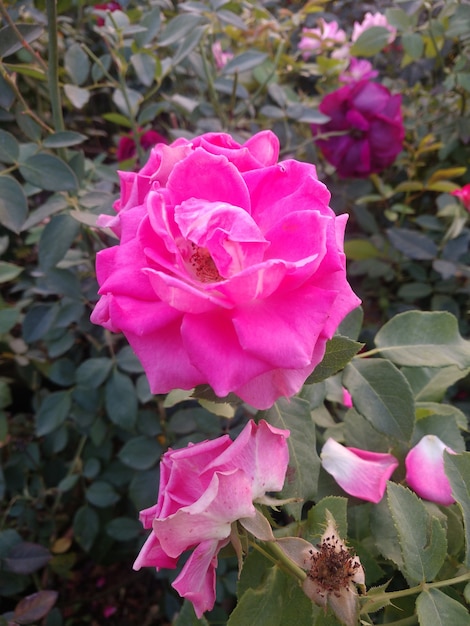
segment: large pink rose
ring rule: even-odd
[[[156,505],[141,512],[140,517],[144,527],[152,531],[134,564],[134,569],[149,566],[158,568],[175,568],[180,554],[189,549],[195,548],[173,585],[179,594],[192,602],[198,617],[213,607],[215,600],[215,571],[218,551],[229,543],[233,522],[255,517],[256,511],[253,502],[260,499],[269,491],[278,491],[282,489],[289,459],[286,439],[290,431],[274,428],[263,420],[257,425],[251,420],[234,442],[226,435],[214,440],[191,445],[183,449],[169,451],[162,457],[158,499]]]
[[[346,85],[326,96],[320,104],[319,110],[330,118],[328,123],[321,125],[311,125],[314,135],[329,133],[342,133],[324,139],[318,138],[316,142],[326,159],[335,167],[340,177],[366,177],[370,174],[380,172],[392,164],[402,148],[405,133],[401,113],[401,95],[393,95],[383,85],[364,80]]]
[[[120,237],[120,244],[97,253],[97,273],[101,297],[90,319],[114,332],[123,332],[143,364],[153,393],[165,393],[175,388],[190,389],[200,384],[209,385],[220,398],[232,392],[258,409],[269,408],[278,397],[294,395],[324,355],[325,346],[344,317],[360,303],[346,280],[343,240],[347,215],[336,216],[328,205],[330,193],[318,179],[314,165],[288,160],[278,163],[278,142],[274,134],[265,130],[241,145],[225,134],[210,133],[189,141],[179,139],[169,146],[157,144],[141,172],[121,172],[121,197],[116,206],[118,216],[101,220]]]

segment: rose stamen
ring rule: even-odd
[[[189,262],[195,274],[200,281],[205,283],[223,280],[223,278],[219,273],[215,264],[207,249],[198,246],[191,242],[192,253],[189,257]]]

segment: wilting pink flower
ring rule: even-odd
[[[349,66],[339,75],[339,82],[342,84],[349,84],[358,82],[362,80],[369,80],[377,76],[378,76],[378,71],[374,70],[372,64],[365,59],[358,59],[353,56],[350,60]]]
[[[363,80],[357,83],[346,85],[326,96],[320,104],[319,110],[330,118],[330,121],[322,125],[311,125],[314,135],[321,133],[343,133],[323,139],[317,139],[317,144],[328,161],[335,166],[339,176],[361,178],[380,171],[391,165],[402,148],[404,132],[401,110],[401,95],[392,95],[388,89],[380,84]]]
[[[464,206],[466,210],[470,211],[470,183],[459,189],[451,192],[451,195],[455,196],[461,201]]]
[[[170,450],[162,457],[158,498],[156,505],[140,512],[140,519],[146,529],[153,529],[134,564],[134,570],[143,567],[174,568],[181,554],[187,550],[194,549],[173,584],[178,593],[192,602],[198,617],[213,607],[215,600],[215,571],[219,550],[230,542],[233,523],[244,518],[255,518],[256,512],[253,501],[263,501],[266,492],[282,490],[288,463],[288,451],[286,439],[290,431],[278,429],[261,420],[258,426],[251,420],[234,442],[228,435],[176,450]]]
[[[269,131],[263,131],[241,145],[225,134],[209,133],[188,141],[181,138],[169,146],[157,144],[141,172],[121,172],[121,199],[116,203],[117,218],[102,217],[100,224],[110,226],[120,238],[120,244],[97,253],[97,273],[101,297],[92,314],[92,321],[114,332],[123,332],[143,364],[153,393],[166,393],[175,388],[187,389],[208,384],[220,398],[232,392],[256,408],[269,408],[278,397],[294,395],[324,356],[326,344],[345,315],[360,303],[347,282],[343,242],[347,215],[336,216],[328,205],[330,194],[317,177],[314,165],[288,160],[278,163],[278,139]]]
[[[96,10],[113,12],[118,10],[122,10],[120,3],[116,1],[110,1],[110,2],[98,4],[95,4],[93,8]],[[105,23],[105,20],[101,17],[97,17],[97,25],[102,27]]]
[[[364,16],[362,23],[354,22],[353,32],[351,38],[352,42],[357,41],[361,34],[372,27],[379,27],[386,28],[390,33],[388,40],[389,44],[393,42],[396,37],[396,29],[388,21],[385,15],[378,13],[373,14],[368,11]]]
[[[212,46],[212,52],[217,69],[222,69],[227,63],[227,62],[233,58],[233,53],[227,51],[223,51],[221,44],[221,42],[217,40]]]
[[[331,475],[345,492],[355,497],[376,503],[382,499],[386,488],[386,483],[399,464],[396,458],[390,454],[373,452],[350,447],[345,447],[330,437],[325,443],[321,452],[321,462],[324,469]]]
[[[436,435],[425,435],[408,453],[405,460],[406,470],[406,480],[409,486],[421,497],[439,504],[445,505],[449,505],[454,502],[449,481],[445,473],[444,466],[444,451],[455,453],[448,447]]]
[[[137,153],[135,141],[132,134],[128,134],[121,137],[119,140],[116,153],[117,160],[120,162],[133,158]],[[153,130],[149,130],[140,135],[140,143],[143,149],[147,150],[159,143],[167,143],[166,139],[159,133]]]
[[[326,22],[322,17],[318,21],[319,26],[316,28],[303,28],[301,38],[298,47],[302,52],[302,57],[306,60],[313,54],[328,51],[346,42],[346,33],[341,29],[336,21]]]

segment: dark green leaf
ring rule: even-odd
[[[443,565],[447,552],[447,544],[446,533],[439,520],[429,514],[424,504],[415,494],[405,487],[389,482],[387,489],[388,504],[396,527],[403,560],[403,572],[409,582],[416,583],[432,580]]]
[[[328,378],[338,372],[345,367],[363,346],[364,344],[354,341],[344,336],[336,335],[331,340],[327,341],[325,354],[321,362],[307,379],[305,384],[310,384],[320,382]]]
[[[464,452],[457,455],[453,455],[448,453],[444,453],[445,471],[451,485],[452,490],[452,494],[461,509],[464,521],[466,549],[465,552],[465,566],[470,569],[470,452]]]
[[[21,267],[14,264],[3,261],[0,261],[0,284],[14,280],[14,279],[25,269]]]
[[[14,136],[10,133],[4,130],[0,130],[0,162],[10,164],[14,163],[18,160],[19,152],[19,146],[18,142]]]
[[[135,353],[130,346],[124,346],[118,353],[116,356],[116,360],[119,368],[124,371],[130,373],[141,373],[144,371],[142,366],[140,362]]]
[[[4,560],[4,562],[9,571],[19,574],[30,574],[44,567],[49,561],[52,555],[45,547],[39,544],[28,542],[22,542],[13,546]]]
[[[0,58],[8,56],[15,53],[23,47],[23,40],[29,43],[30,43],[39,37],[43,31],[43,26],[32,24],[24,24],[20,23],[15,25],[21,36],[22,40],[18,40],[16,33],[11,26],[5,26],[0,29]]]
[[[9,176],[0,176],[0,223],[10,230],[17,233],[20,232],[21,228],[27,217],[28,211],[27,199],[22,187],[17,180]]]
[[[82,85],[87,79],[90,69],[90,61],[88,56],[79,43],[73,43],[66,51],[64,57],[64,62],[65,68],[71,78],[76,85]]]
[[[175,17],[169,21],[160,37],[157,40],[159,46],[167,46],[183,40],[198,26],[205,20],[202,16],[191,13],[186,14],[182,14]]]
[[[129,541],[136,538],[142,532],[142,525],[138,520],[124,517],[113,518],[107,525],[106,530],[111,537],[117,541]]]
[[[145,470],[154,466],[159,459],[163,451],[162,447],[157,440],[142,435],[128,440],[119,453],[119,457],[123,463],[132,468],[138,470]]]
[[[75,174],[69,165],[56,156],[44,153],[40,153],[27,158],[20,166],[20,172],[26,181],[40,189],[44,189],[50,191],[70,191],[78,189],[78,182]]]
[[[353,56],[362,56],[369,57],[375,55],[388,45],[388,40],[390,36],[390,31],[384,27],[374,26],[369,28],[363,32],[352,46],[349,53]]]
[[[204,618],[204,616],[198,619],[194,611],[192,603],[186,600],[185,600],[181,609],[178,613],[175,619],[173,626],[209,626],[209,622]]]
[[[69,391],[61,391],[51,393],[43,400],[37,413],[35,418],[36,424],[36,433],[39,438],[52,432],[62,425],[69,415],[71,408],[71,397]]]
[[[44,140],[43,145],[48,148],[56,148],[67,147],[75,145],[82,143],[87,139],[86,135],[73,131],[60,131],[62,132],[57,132],[49,136]]]
[[[87,506],[83,506],[78,509],[74,517],[73,525],[74,537],[81,547],[88,553],[91,549],[99,531],[99,519],[97,513],[91,508]]]
[[[106,383],[105,396],[106,409],[109,417],[113,423],[125,430],[133,430],[137,417],[137,411],[138,405],[135,387],[129,377],[115,370]]]
[[[421,35],[417,33],[407,33],[402,36],[402,41],[403,47],[406,53],[411,59],[416,60],[420,59],[422,57],[424,50],[424,43],[423,39]]]
[[[447,626],[454,624],[460,626],[470,626],[470,615],[467,609],[460,603],[438,589],[431,588],[421,592],[417,599],[416,604],[417,613],[420,626]]]
[[[316,433],[314,423],[310,416],[310,406],[307,401],[294,397],[289,400],[279,399],[272,408],[268,410],[265,417],[270,424],[279,428],[291,430],[288,442],[290,458],[286,481],[280,496],[282,498],[299,498],[299,502],[286,505],[292,515],[299,520],[303,502],[313,500],[317,490],[318,479],[320,467],[320,460],[316,451]]]
[[[119,501],[120,497],[112,485],[104,481],[94,481],[86,491],[86,497],[89,502],[95,506],[100,508],[104,508],[112,505]]]
[[[130,60],[140,82],[147,87],[150,87],[154,81],[155,77],[156,63],[156,58],[150,54],[139,53],[131,55]]]
[[[188,56],[191,52],[199,43],[203,35],[206,30],[206,26],[196,26],[193,30],[180,44],[178,48],[172,56],[171,61],[173,66],[177,65]]]
[[[387,234],[393,246],[407,257],[411,259],[422,260],[432,260],[438,255],[438,249],[433,240],[419,232],[410,229],[393,227],[387,230]]]
[[[399,370],[389,361],[382,359],[361,359],[355,358],[344,370],[343,383],[352,395],[354,406],[378,431],[404,442],[409,442],[413,430],[415,418],[412,392],[407,380]]]
[[[97,357],[88,359],[82,362],[77,369],[76,374],[76,383],[84,387],[93,388],[97,388],[107,379],[112,367],[112,360],[104,357]]]
[[[71,84],[64,84],[64,91],[67,97],[75,108],[79,110],[83,108],[87,104],[90,99],[91,95],[90,91],[84,88]]]
[[[51,590],[42,590],[21,599],[16,606],[13,614],[14,622],[20,624],[30,624],[40,620],[48,614],[56,602],[58,597],[58,592]]]
[[[42,270],[46,270],[55,267],[59,261],[61,261],[65,255],[70,249],[80,229],[78,222],[68,215],[62,214],[53,217],[46,225],[41,235],[39,243],[39,264]]]
[[[253,50],[249,50],[251,51],[243,52],[231,59],[223,68],[222,73],[226,75],[236,73],[241,73],[252,69],[262,64],[267,57],[266,53]]]

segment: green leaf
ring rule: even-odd
[[[99,518],[95,510],[86,505],[79,508],[75,514],[73,522],[73,526],[74,538],[85,551],[86,552],[90,551],[98,534],[100,526],[99,522]]]
[[[142,530],[142,526],[138,520],[125,517],[119,517],[111,520],[106,527],[106,531],[111,537],[117,541],[129,541],[139,536]]]
[[[21,174],[25,180],[36,187],[50,191],[72,191],[78,189],[78,182],[75,174],[69,165],[56,156],[44,153],[39,153],[28,158],[20,165],[19,169]]]
[[[99,387],[106,379],[111,371],[113,362],[110,358],[102,357],[96,357],[85,360],[81,363],[77,369],[76,374],[76,383],[82,386],[95,389]]]
[[[223,76],[236,73],[241,73],[252,69],[262,64],[267,57],[266,53],[261,52],[254,50],[249,50],[251,51],[243,52],[230,60],[224,67],[222,71]]]
[[[113,102],[116,105],[123,115],[135,117],[137,115],[138,109],[143,99],[143,97],[141,93],[126,86],[125,91],[118,89],[114,90],[112,97]]]
[[[15,163],[18,159],[19,153],[19,144],[15,137],[10,133],[4,130],[0,130],[0,162],[11,164]]]
[[[86,499],[95,506],[101,508],[105,508],[114,504],[119,501],[120,497],[111,484],[104,481],[94,481],[86,491]]]
[[[387,230],[387,234],[392,244],[396,249],[404,254],[408,258],[418,260],[433,260],[438,254],[438,248],[432,239],[423,234],[413,230],[404,228],[392,227]]]
[[[307,379],[305,384],[318,383],[328,378],[343,369],[351,360],[363,346],[364,344],[354,341],[346,337],[339,335],[335,335],[331,340],[327,341],[325,354],[321,362]]]
[[[14,623],[21,624],[30,624],[39,621],[49,613],[56,602],[58,597],[58,592],[51,590],[42,590],[23,598],[19,601],[14,610],[13,617]]]
[[[156,66],[156,58],[150,54],[142,53],[139,53],[131,55],[130,60],[140,82],[147,87],[150,87],[154,81]]]
[[[437,518],[430,515],[422,501],[409,489],[400,485],[389,482],[387,488],[387,500],[397,531],[403,562],[402,570],[407,579],[414,583],[418,583],[433,580],[444,563],[447,553],[447,545],[446,532]]]
[[[423,39],[420,34],[416,33],[407,33],[402,36],[402,42],[404,50],[409,57],[415,61],[419,59],[423,56],[424,50],[424,43]]]
[[[209,626],[209,622],[208,622],[203,615],[199,620],[196,616],[194,610],[192,603],[187,600],[185,600],[181,609],[178,613],[172,626]]]
[[[465,541],[466,545],[464,565],[470,569],[470,452],[466,452],[456,455],[450,454],[446,452],[444,455],[445,471],[451,485],[453,496],[457,502],[462,512],[463,516],[465,531]]]
[[[68,391],[51,392],[43,401],[35,417],[36,425],[36,433],[39,438],[52,432],[62,425],[69,415],[71,408],[71,397]]]
[[[175,52],[171,57],[171,62],[173,67],[177,65],[188,56],[191,52],[199,43],[203,35],[206,30],[206,26],[197,26],[180,44],[178,48]]]
[[[376,345],[382,354],[398,365],[417,367],[444,367],[452,365],[457,366],[463,370],[470,367],[470,341],[463,339],[459,332],[457,319],[451,314],[446,312],[432,312],[408,311],[395,316],[380,329],[375,338]]]
[[[413,430],[415,417],[414,412],[413,397],[410,386],[401,372],[389,361],[382,359],[357,359],[347,365],[343,377],[343,383],[352,395],[354,406],[378,431],[404,442],[409,442]]]
[[[22,542],[14,545],[8,553],[8,556],[3,560],[8,570],[17,574],[30,574],[42,568],[50,561],[52,555],[47,548],[39,544],[28,542]]]
[[[349,53],[353,56],[362,56],[369,57],[375,55],[388,45],[388,40],[390,36],[390,31],[384,27],[374,26],[369,28],[363,32],[352,46]]]
[[[417,613],[420,626],[448,626],[452,624],[460,626],[466,626],[470,625],[470,615],[467,609],[460,603],[438,589],[431,588],[420,593],[417,599],[416,604]]]
[[[119,459],[125,464],[130,467],[137,470],[145,470],[150,468],[155,465],[163,452],[163,449],[156,439],[153,439],[143,435],[128,440],[118,454]]]
[[[80,229],[79,223],[67,214],[61,214],[53,217],[46,225],[41,235],[39,243],[39,265],[42,270],[47,270],[56,266],[70,249]]]
[[[188,13],[186,14],[180,14],[169,21],[160,37],[157,40],[158,46],[168,46],[183,40],[198,26],[204,21],[206,21],[203,17],[192,13]]]
[[[24,268],[18,266],[4,261],[0,261],[0,284],[14,280],[24,269]]]
[[[304,501],[313,500],[317,491],[318,479],[320,467],[320,460],[316,450],[316,435],[315,426],[310,415],[310,406],[308,402],[297,397],[293,397],[289,400],[281,399],[276,402],[273,407],[266,412],[265,419],[271,424],[279,428],[291,430],[288,440],[290,458],[286,482],[280,496],[282,498],[299,498],[301,502],[286,505],[286,507],[296,519],[300,519],[301,510]]]
[[[115,370],[112,375],[107,381],[105,391],[105,404],[108,415],[112,422],[123,429],[128,431],[133,429],[137,418],[137,412],[138,404],[134,385],[129,377]]]
[[[30,43],[39,37],[43,31],[43,26],[32,24],[24,24],[20,23],[15,25],[16,30],[18,30],[22,38],[20,41],[15,31],[11,26],[5,26],[0,29],[0,58],[8,56],[15,53],[23,48],[23,41]]]
[[[73,43],[66,51],[64,57],[64,65],[66,70],[73,81],[77,85],[82,85],[87,80],[90,69],[90,61],[88,56],[79,43]]]
[[[130,373],[136,373],[140,374],[144,371],[141,363],[137,357],[135,353],[130,346],[124,346],[118,353],[116,356],[116,361],[119,368],[124,371]]]
[[[54,149],[64,147],[68,147],[80,144],[87,140],[87,136],[83,134],[73,131],[62,131],[54,133],[46,138],[43,142],[43,144],[45,147]]]
[[[19,233],[28,215],[28,206],[26,196],[22,187],[17,180],[10,176],[0,176],[0,223],[7,228],[15,233]]]
[[[335,521],[337,526],[338,533],[340,537],[346,537],[348,532],[347,515],[347,511],[348,499],[343,497],[330,496],[323,498],[308,511],[308,529],[309,535],[305,538],[315,544],[318,542],[325,529],[327,522],[327,510],[331,514]]]

